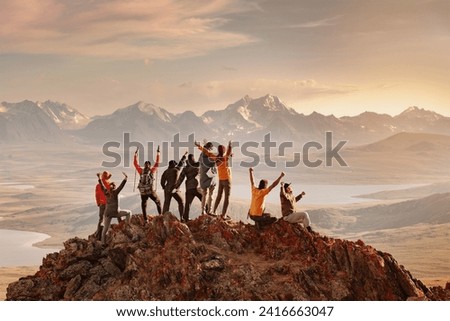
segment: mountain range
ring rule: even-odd
[[[42,102],[34,102],[27,100],[17,103],[12,103],[4,102],[0,103],[0,143],[51,142],[50,143],[67,141],[69,138],[67,130],[74,130],[82,128],[90,121],[89,117],[82,114],[75,109],[65,104],[50,101]]]
[[[146,141],[172,141],[175,134],[180,133],[182,139],[194,132],[196,140],[208,139],[223,142],[230,140],[239,141],[261,140],[268,132],[273,140],[298,142],[323,141],[327,131],[333,132],[334,138],[348,141],[349,145],[367,144],[403,132],[417,132],[450,135],[450,118],[418,107],[410,107],[396,116],[366,112],[356,116],[346,116],[338,118],[333,115],[325,115],[315,112],[308,115],[302,114],[287,106],[277,96],[267,95],[256,99],[246,96],[222,109],[208,111],[199,116],[190,110],[176,115],[163,108],[144,102],[138,102],[130,106],[118,109],[111,114],[89,118],[68,105],[50,101],[42,102],[32,102],[27,100],[17,103],[4,102],[0,104],[0,142],[55,142],[70,139],[90,144],[103,144],[108,141],[115,140],[122,141],[124,133],[130,133],[131,140]]]

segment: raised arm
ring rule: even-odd
[[[280,185],[280,196],[287,198],[286,197],[286,192],[284,186],[284,182],[281,182]]]
[[[175,189],[179,189],[179,188],[183,182],[186,176],[186,167],[185,169],[181,171],[180,175],[174,187]]]
[[[160,161],[160,147],[158,144],[157,150],[157,154],[154,166],[151,168],[151,172],[155,173],[158,167],[159,167]]]
[[[274,188],[280,183],[282,178],[284,177],[285,173],[283,172],[282,171],[280,175],[269,187],[269,191],[270,191]]]
[[[230,156],[232,153],[232,144],[230,140],[228,146],[226,153],[226,156]]]
[[[139,174],[142,174],[142,169],[139,164],[138,161],[138,149],[137,149],[134,155],[134,165],[136,169]]]
[[[124,178],[120,185],[119,186],[116,190],[117,194],[119,194],[124,187],[127,181],[128,175],[127,177],[126,173],[123,172]]]
[[[254,183],[254,179],[253,170],[254,172],[253,168],[249,168],[249,172],[250,182],[252,187],[256,185]]]
[[[214,158],[215,155],[202,146],[199,142],[195,142],[195,146],[197,146],[200,151],[208,157],[213,158]]]
[[[297,203],[301,198],[302,200],[302,198],[305,194],[305,193],[303,190],[301,194],[300,192],[299,196],[298,194],[295,199]]]
[[[181,159],[177,165],[176,167],[181,168],[183,165],[187,157],[188,151],[186,151],[183,155]]]
[[[108,189],[105,186],[102,179],[101,178],[101,173],[97,173],[98,181],[100,185],[101,189],[102,190],[104,194],[108,193]]]

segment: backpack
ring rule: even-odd
[[[154,191],[154,186],[155,182],[154,173],[151,171],[146,172],[142,172],[140,176],[139,185],[138,183],[138,188],[141,194],[144,195],[149,194]]]

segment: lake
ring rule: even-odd
[[[43,257],[50,253],[61,250],[59,249],[44,249],[33,246],[33,244],[44,240],[50,237],[49,235],[33,232],[10,230],[0,229],[0,266],[4,267],[17,266],[30,266],[41,265]]]
[[[306,195],[299,203],[300,207],[311,205],[321,205],[325,206],[367,202],[372,200],[368,199],[356,198],[355,195],[368,194],[382,191],[397,190],[411,188],[420,185],[314,185],[303,185],[291,184],[296,195],[305,190]],[[47,254],[52,252],[59,251],[59,249],[42,249],[31,245],[42,241],[50,236],[41,233],[7,230],[0,229],[0,266],[22,266],[41,265],[43,257]],[[251,195],[250,186],[242,184],[232,185],[231,196],[231,203],[233,200],[243,200],[250,204]],[[268,195],[266,203],[280,204],[279,193],[279,185]],[[246,222],[244,217],[239,217],[230,213],[234,219],[241,219]],[[136,196],[136,193],[129,192],[130,195]],[[123,193],[124,197],[128,193]]]
[[[299,195],[304,190],[306,194],[300,202],[305,205],[340,205],[345,204],[369,202],[374,200],[354,197],[358,195],[369,194],[383,191],[407,189],[419,186],[410,184],[408,185],[302,185],[293,183],[291,186],[295,195]],[[251,195],[250,184],[248,185],[232,185],[231,197],[241,199],[251,199]],[[277,186],[267,197],[266,202],[279,204],[280,200],[279,194],[280,192],[280,186]],[[257,184],[260,182],[254,182]]]

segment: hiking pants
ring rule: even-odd
[[[170,209],[170,205],[172,197],[177,201],[180,218],[180,220],[181,220],[183,216],[183,212],[184,208],[183,199],[180,191],[177,190],[175,193],[172,193],[172,190],[165,190],[164,193],[164,200],[163,213],[167,213]]]
[[[270,215],[272,214],[269,213],[264,213],[260,216],[256,216],[250,215],[248,216],[255,222],[255,226],[259,229],[262,227],[269,225],[277,221],[277,218]]]
[[[217,197],[215,202],[214,207],[213,213],[215,214],[218,207],[222,198],[222,194],[224,194],[224,200],[223,207],[221,215],[225,217],[229,203],[229,199],[231,191],[231,184],[230,180],[219,180],[219,185]]]
[[[202,189],[202,214],[211,213],[212,213],[213,193],[214,193],[215,185],[214,183],[214,185],[210,185],[208,188]]]
[[[191,189],[187,189],[185,195],[186,203],[185,203],[183,219],[184,221],[188,221],[189,219],[189,214],[191,205],[195,197],[197,197],[201,202],[202,200],[202,190],[199,188],[193,188]]]
[[[290,223],[301,223],[306,229],[309,225],[310,227],[310,218],[307,212],[295,212],[283,217],[284,220]]]
[[[128,224],[130,221],[131,215],[131,211],[129,210],[121,210],[117,212],[116,213],[109,216],[105,216],[104,221],[104,226],[102,231],[101,240],[101,241],[104,245],[106,240],[106,235],[111,223],[112,218],[120,218],[125,216],[126,218],[126,223]]]
[[[141,194],[141,205],[143,216],[145,221],[147,221],[147,210],[146,212],[147,206],[147,200],[150,198],[155,204],[157,208],[158,214],[160,214],[162,213],[161,206],[161,202],[156,192],[154,191],[153,191],[148,194]]]

